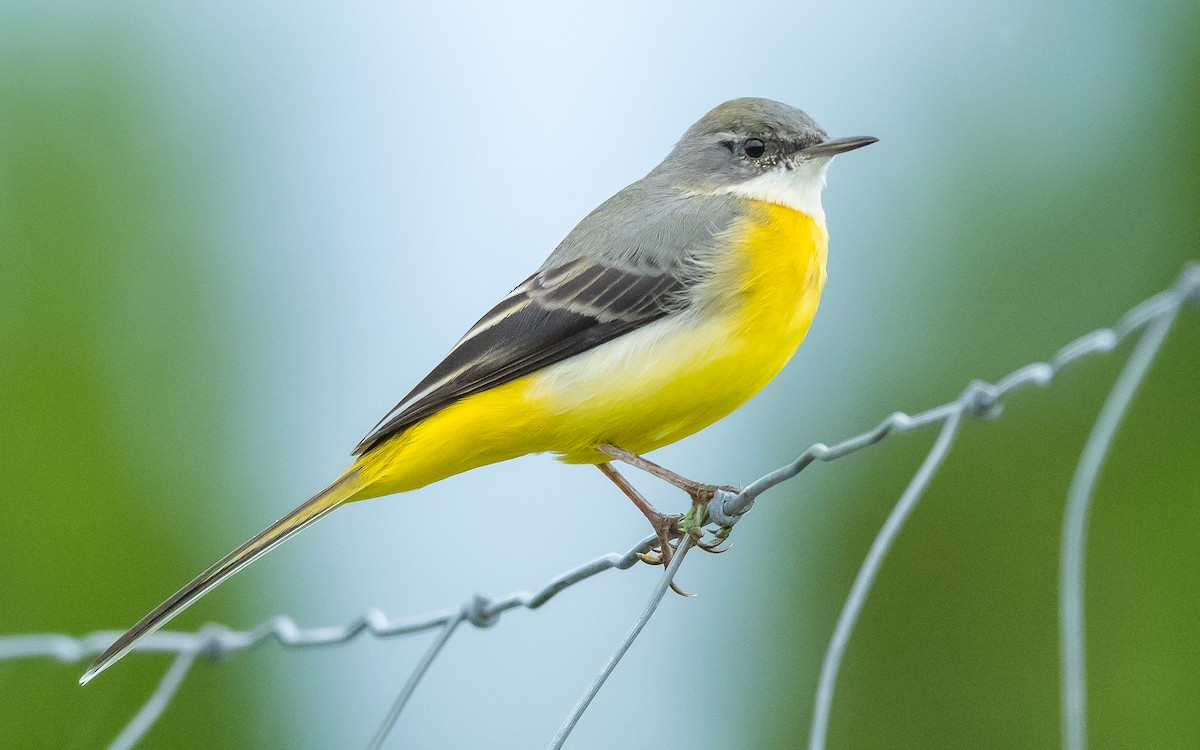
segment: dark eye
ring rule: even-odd
[[[759,139],[753,138],[745,141],[743,145],[743,149],[747,156],[754,158],[759,158],[765,153],[766,147],[763,141]]]

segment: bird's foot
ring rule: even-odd
[[[646,514],[659,540],[658,544],[648,552],[637,554],[642,561],[652,565],[661,565],[665,568],[669,565],[676,550],[677,541],[683,537],[681,523],[686,516],[678,514],[665,514],[656,512],[652,514]],[[682,590],[672,581],[669,586],[675,593],[685,597],[691,597],[696,595]]]
[[[729,547],[724,545],[732,531],[731,527],[714,524],[715,528],[708,528],[710,523],[708,508],[717,490],[737,494],[740,489],[726,485],[708,485],[693,482],[690,487],[684,488],[692,499],[692,508],[681,523],[697,548],[710,553],[724,553]]]
[[[677,540],[684,536],[680,525],[684,518],[682,514],[646,513],[646,515],[658,539],[658,544],[648,552],[638,554],[639,558],[650,565],[668,565],[674,551]]]

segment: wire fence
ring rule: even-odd
[[[791,462],[736,492],[717,488],[701,522],[722,537],[748,512],[761,494],[796,476],[815,461],[831,462],[879,442],[889,435],[940,424],[939,434],[872,543],[842,608],[821,666],[809,742],[809,750],[824,750],[839,668],[862,608],[891,545],[948,454],[965,417],[995,418],[1001,413],[1003,397],[1029,385],[1047,386],[1062,368],[1090,355],[1109,353],[1126,339],[1140,332],[1135,348],[1101,408],[1081,455],[1069,487],[1060,546],[1059,615],[1062,722],[1062,740],[1065,750],[1084,750],[1087,745],[1085,648],[1084,643],[1084,557],[1089,506],[1097,477],[1122,418],[1180,310],[1187,304],[1200,306],[1200,263],[1189,263],[1174,286],[1133,307],[1111,328],[1096,330],[1069,343],[1047,361],[1029,364],[992,383],[972,381],[956,399],[916,414],[893,413],[872,429],[831,446],[816,443]],[[623,554],[607,554],[556,576],[535,592],[519,591],[494,600],[477,595],[459,607],[394,621],[375,608],[346,625],[303,629],[287,616],[277,616],[247,631],[237,631],[213,623],[195,632],[160,631],[141,640],[133,650],[145,653],[172,653],[176,656],[151,696],[110,744],[113,749],[134,747],[163,714],[198,657],[228,655],[272,639],[285,648],[333,646],[366,634],[383,639],[434,630],[439,633],[411,673],[369,746],[381,747],[422,679],[460,624],[489,628],[513,608],[538,609],[560,592],[606,570],[631,568],[658,542],[652,534]],[[564,721],[548,747],[560,749],[591,702],[658,607],[694,541],[685,535],[636,621]],[[120,635],[120,631],[98,631],[77,638],[56,633],[0,636],[0,659],[53,659],[78,663],[99,654]]]

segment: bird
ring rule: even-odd
[[[687,490],[696,502],[705,488],[644,459],[643,454],[693,434],[731,413],[775,377],[798,349],[814,317],[826,278],[828,235],[821,196],[832,157],[877,142],[870,136],[833,138],[802,110],[770,99],[747,97],[722,102],[689,127],[663,160],[645,176],[616,193],[580,221],[539,267],[471,327],[440,362],[357,444],[350,467],[327,487],[214,564],[145,616],[104,651],[79,680],[85,684],[124,655],[138,642],[263,554],[337,508],[351,502],[415,490],[458,473],[532,453],[551,453],[567,463],[596,465],[646,515],[659,539],[660,557],[647,560],[666,564],[681,516],[660,513],[612,466],[615,459],[645,469]]]

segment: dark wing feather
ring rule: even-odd
[[[482,318],[431,373],[406,396],[357,446],[354,453],[359,455],[457,400],[510,381],[590,349],[662,317],[679,306],[685,282],[662,269],[630,270],[577,259],[535,273]]]

